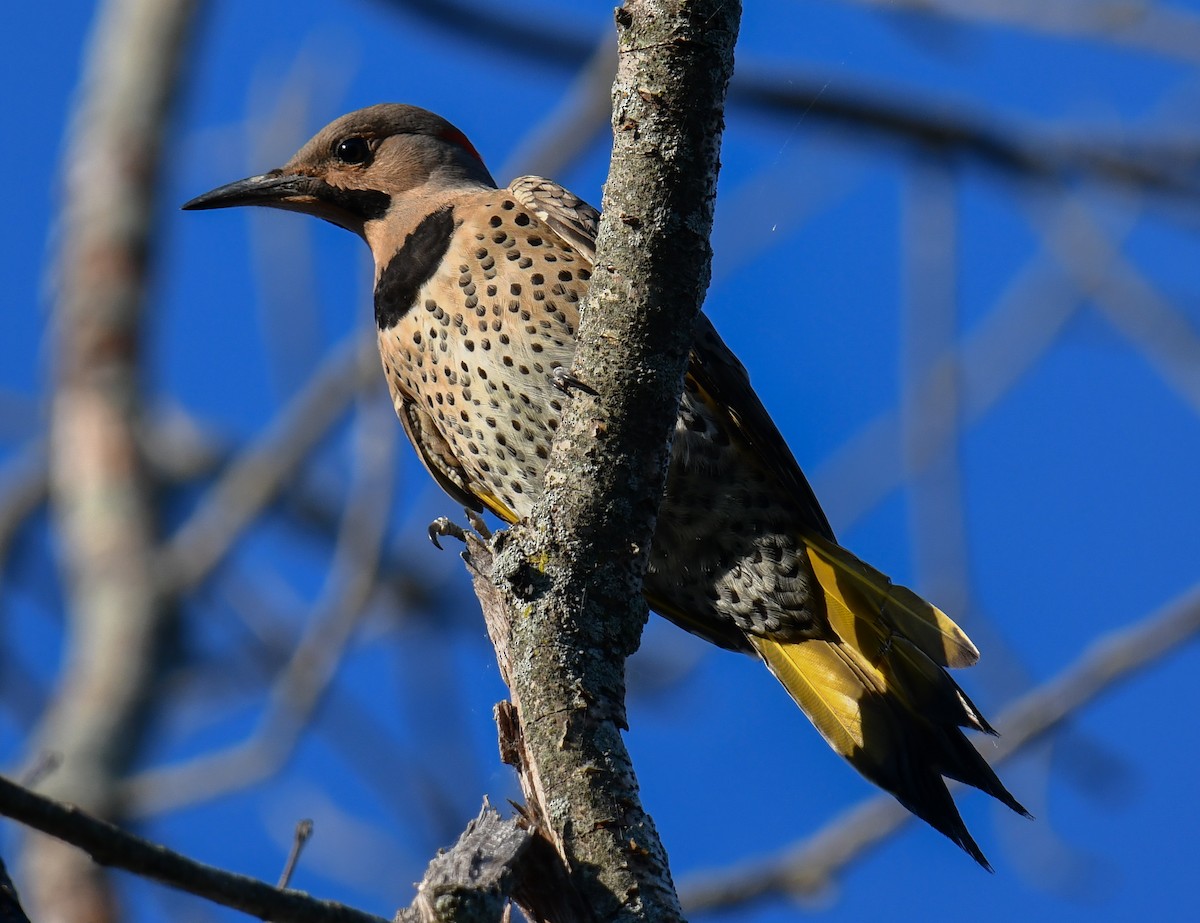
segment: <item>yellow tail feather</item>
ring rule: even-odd
[[[830,603],[830,620],[843,619],[845,611],[868,606],[877,613],[877,618],[908,639],[937,665],[958,668],[974,665],[980,656],[978,650],[966,635],[946,614],[905,587],[893,584],[890,579],[833,542],[814,534],[804,537],[813,569]],[[853,599],[861,596],[861,605]]]
[[[989,793],[1021,813],[1025,813],[959,728],[992,729],[943,667],[975,663],[977,652],[964,633],[943,613],[825,539],[806,538],[813,570],[819,584],[830,631],[824,636],[786,642],[748,633],[750,643],[833,749],[870,780],[892,793],[910,810],[950,837],[982,864],[987,863],[959,816],[942,777],[956,778]]]
[[[863,688],[862,677],[856,676],[846,660],[837,656],[832,643],[824,641],[808,641],[784,644],[758,635],[747,635],[750,641],[771,671],[782,684],[834,750],[848,759],[865,745],[860,704]]]

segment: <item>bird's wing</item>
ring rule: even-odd
[[[978,650],[951,619],[907,588],[898,585],[836,544],[834,533],[804,473],[753,388],[746,369],[720,337],[705,313],[698,316],[694,341],[686,375],[688,390],[705,403],[711,413],[725,424],[724,429],[746,445],[751,455],[770,473],[797,512],[805,543],[824,569],[829,585],[844,584],[845,591],[861,597],[898,631],[910,639],[938,665],[958,667],[969,666],[978,659]],[[590,260],[594,258],[594,241],[600,213],[555,182],[541,177],[527,176],[514,180],[509,189],[520,202]],[[687,619],[678,613],[673,617],[686,623]]]
[[[543,177],[530,175],[515,178],[508,188],[521,205],[530,211],[546,224],[561,238],[572,246],[590,262],[594,262],[596,237],[600,215],[596,209],[557,183]]]
[[[797,462],[754,391],[745,368],[719,336],[706,316],[701,314],[697,321],[696,334],[687,372],[689,381],[715,413],[729,422],[729,431],[735,433],[748,445],[764,467],[770,470],[814,531],[825,538],[833,540],[833,532]],[[537,176],[521,176],[508,186],[514,197],[589,260],[594,261],[596,236],[600,216],[597,210],[552,180]]]
[[[832,541],[833,531],[798,463],[751,385],[749,376],[742,364],[720,337],[704,313],[697,318],[695,338],[687,374],[690,383],[717,417],[727,423],[727,430],[745,443],[759,463],[770,472],[813,532]]]
[[[517,516],[493,495],[481,492],[479,483],[472,484],[430,416],[415,403],[406,399],[397,399],[398,416],[421,461],[437,483],[451,498],[468,509],[478,512],[485,507],[508,523],[516,522]]]

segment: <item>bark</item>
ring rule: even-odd
[[[625,659],[637,648],[647,613],[640,591],[662,491],[693,327],[709,278],[711,229],[725,97],[741,5],[723,1],[630,2],[618,10],[619,64],[613,91],[614,150],[592,284],[584,308],[573,375],[587,386],[576,389],[550,458],[544,493],[529,519],[498,538],[490,580],[480,580],[482,601],[495,613],[493,636],[512,695],[512,709],[502,709],[510,759],[516,759],[534,822],[561,855],[576,891],[598,920],[679,920],[681,916],[664,849],[639,797],[634,771],[623,742]]]
[[[66,848],[90,856],[97,864],[119,868],[258,918],[283,923],[387,923],[383,918],[333,901],[322,900],[286,887],[300,848],[313,832],[310,820],[299,823],[297,839],[280,883],[276,887],[255,879],[209,866],[126,832],[71,805],[48,799],[0,776],[0,816],[7,816],[53,837]],[[509,900],[516,893],[529,905],[552,908],[554,923],[572,923],[588,919],[587,912],[563,899],[563,883],[547,860],[543,842],[531,834],[522,818],[503,819],[486,802],[478,817],[470,822],[455,844],[432,859],[410,905],[397,911],[392,923],[488,923],[506,920]],[[13,888],[0,861],[0,923],[28,923]]]
[[[34,753],[53,751],[61,756],[59,767],[44,784],[48,791],[107,817],[116,814],[115,785],[136,750],[150,701],[159,649],[171,623],[170,612],[154,588],[155,521],[153,489],[140,447],[141,328],[159,156],[180,57],[196,5],[192,0],[113,0],[99,9],[68,147],[54,323],[57,372],[51,408],[50,468],[52,493],[69,601],[69,634],[59,695],[36,737]],[[103,874],[84,856],[53,840],[33,835],[25,853],[33,915],[42,921],[116,919],[111,893]]]

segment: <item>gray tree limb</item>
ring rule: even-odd
[[[0,813],[51,836],[85,860],[104,866],[123,869],[266,920],[295,923],[384,923],[383,919],[333,902],[319,901],[299,892],[279,890],[267,883],[212,867],[187,858],[164,847],[128,833],[75,807],[41,796],[0,776]],[[96,919],[91,916],[73,919]]]
[[[35,736],[30,758],[49,750],[61,755],[60,766],[46,782],[48,790],[105,816],[115,812],[115,784],[135,754],[151,704],[161,648],[173,625],[172,609],[157,592],[154,570],[157,530],[153,479],[142,451],[142,326],[158,176],[165,133],[196,0],[110,0],[98,10],[66,153],[61,248],[57,258],[54,320],[56,372],[51,407],[49,450],[50,484],[69,602],[69,624],[63,673],[55,703]],[[37,919],[105,921],[118,918],[105,878],[92,863],[53,840],[33,836],[25,852],[30,904]]]
[[[73,850],[88,854],[98,864],[121,869],[273,923],[388,923],[383,918],[334,902],[205,865],[122,830],[73,807],[44,797],[0,776],[0,813],[52,836]],[[480,815],[470,823],[455,845],[432,860],[410,906],[397,911],[393,923],[499,923],[511,896],[515,891],[529,895],[544,879],[535,840],[520,818],[504,820],[485,803]],[[3,867],[0,862],[0,923],[27,923]],[[572,923],[585,917],[568,914],[553,916],[555,923]],[[555,899],[549,894],[543,902],[552,905]]]
[[[530,517],[496,539],[494,565],[477,542],[471,546],[472,568],[513,704],[500,712],[507,759],[516,762],[533,823],[557,850],[584,905],[601,921],[681,920],[665,851],[638,795],[634,770],[620,734],[624,727],[625,660],[636,648],[648,613],[640,591],[662,492],[693,328],[709,279],[711,230],[724,102],[740,17],[738,2],[629,0],[617,12],[619,62],[613,93],[614,146],[592,281],[584,307],[573,373],[589,390],[576,389],[552,450],[544,490]]]

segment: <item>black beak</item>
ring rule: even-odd
[[[268,173],[233,182],[191,199],[181,207],[185,210],[200,210],[247,206],[264,206],[314,215],[362,236],[365,222],[385,217],[392,199],[387,194],[378,191],[335,187],[318,177],[275,170]]]
[[[253,205],[282,208],[292,210],[304,210],[305,204],[310,206],[323,198],[322,191],[326,184],[314,177],[297,174],[289,174],[276,170],[265,174],[254,176],[224,185],[190,200],[181,207],[185,210],[201,210]]]

